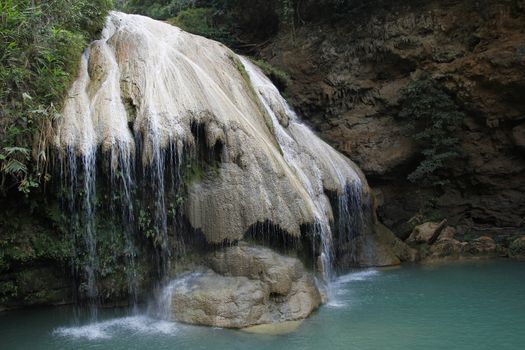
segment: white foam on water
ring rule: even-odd
[[[61,327],[54,330],[53,335],[57,336],[91,340],[108,339],[113,337],[116,333],[124,331],[131,332],[135,334],[150,335],[160,334],[165,335],[175,335],[181,326],[175,322],[153,319],[146,316],[132,316],[104,321],[76,327]]]
[[[362,271],[349,273],[341,276],[336,279],[335,284],[340,285],[346,284],[355,281],[362,281],[371,279],[376,276],[379,275],[379,271],[374,269],[367,269]]]
[[[369,280],[379,275],[379,271],[374,269],[368,269],[357,272],[354,272],[340,276],[333,282],[332,286],[333,290],[332,297],[326,304],[327,307],[332,308],[343,308],[348,307],[350,302],[349,297],[350,292],[345,285],[346,285],[352,282]]]

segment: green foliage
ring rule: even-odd
[[[511,256],[521,257],[525,257],[525,240],[521,239],[515,239],[509,246],[509,252]]]
[[[155,239],[156,235],[156,231],[154,227],[154,223],[152,219],[153,215],[149,212],[148,208],[140,207],[139,211],[138,220],[138,224],[139,230],[143,233],[145,237]]]
[[[39,138],[46,130],[49,121],[57,117],[65,92],[76,72],[79,58],[88,41],[95,37],[103,25],[106,15],[113,3],[109,0],[60,0],[42,1],[20,0],[5,0],[0,3],[1,14],[0,21],[0,80],[2,85],[0,92],[0,191],[4,192],[12,187],[17,186],[20,191],[27,193],[39,186],[39,182],[46,177],[42,163],[46,161],[45,146]]]
[[[295,26],[296,20],[296,10],[295,1],[293,0],[282,0],[278,2],[278,13],[281,23],[292,27],[292,30]]]
[[[6,210],[0,217],[0,226],[3,228],[0,234],[0,271],[7,269],[12,265],[23,265],[29,262],[37,260],[52,260],[66,262],[71,256],[70,243],[66,236],[61,237],[63,234],[59,226],[52,225],[53,229],[45,229],[31,216],[35,214],[17,214],[16,211]],[[58,231],[61,233],[54,233]]]
[[[220,163],[216,161],[211,161],[207,162],[200,160],[196,159],[192,159],[185,162],[183,166],[182,179],[183,186],[188,186],[193,183],[202,181],[207,175],[218,176],[220,169]],[[186,191],[186,188],[182,190]]]
[[[121,1],[117,6],[125,12],[131,13],[142,14],[157,19],[163,20],[174,17],[181,11],[186,10],[195,6],[196,0],[128,0],[126,1]]]
[[[18,296],[18,288],[17,284],[13,281],[1,281],[0,284],[0,303],[4,303]]]
[[[191,8],[179,12],[177,16],[168,21],[170,24],[175,25],[188,32],[221,42],[231,47],[234,43],[230,33],[224,26],[220,26],[215,22],[214,15],[214,10],[211,8]]]
[[[240,60],[236,55],[230,55],[229,58],[236,68],[237,70],[241,75],[244,81],[250,85],[251,87],[249,76],[243,64]]]
[[[449,169],[452,161],[460,156],[458,145],[459,141],[455,132],[462,122],[464,115],[452,99],[435,80],[424,78],[410,82],[401,92],[402,96],[400,101],[401,109],[397,117],[407,122],[408,128],[414,139],[420,144],[423,158],[414,171],[407,176],[410,181],[427,185],[440,186],[448,183],[445,170]]]
[[[348,20],[349,14],[363,9],[386,6],[392,2],[384,0],[238,0],[121,0],[117,2],[118,8],[126,12],[146,15],[158,19],[165,20],[183,15],[177,21],[177,25],[185,26],[185,30],[220,41],[232,48],[249,51],[261,44],[281,29],[289,30],[294,32],[297,27],[309,21],[323,20]]]
[[[290,79],[289,75],[285,72],[273,66],[267,62],[263,60],[252,60],[252,62],[256,64],[271,81],[276,85],[281,92],[284,92],[290,84]]]
[[[275,1],[259,0],[248,1],[242,0],[122,0],[119,6],[122,11],[146,15],[154,18],[167,20],[171,23],[180,27],[189,32],[219,41],[232,48],[248,48],[253,45],[247,42],[244,34],[265,40],[271,34],[275,34],[278,26],[277,14],[275,8]]]

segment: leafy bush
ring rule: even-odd
[[[511,257],[525,257],[525,239],[518,239],[520,238],[516,239],[510,244],[509,248],[509,252]]]
[[[154,18],[163,20],[174,17],[181,11],[191,8],[195,6],[196,0],[127,0],[122,2],[117,6],[124,11],[130,13],[142,14]]]
[[[0,193],[15,187],[26,194],[39,185],[41,179],[46,178],[44,163],[46,159],[45,146],[39,136],[45,129],[50,120],[57,117],[65,93],[76,72],[80,55],[88,40],[92,39],[102,27],[107,13],[112,6],[111,0],[60,0],[42,1],[20,0],[5,0],[0,3],[2,15],[0,19],[0,79],[2,86],[0,92]]]
[[[175,25],[188,32],[221,42],[229,46],[235,45],[235,42],[232,38],[231,34],[226,27],[217,25],[214,18],[214,10],[211,8],[191,8],[179,12],[177,16],[167,21],[171,24]]]
[[[423,158],[414,171],[407,176],[410,181],[435,186],[445,185],[448,181],[444,176],[444,171],[451,166],[450,162],[460,156],[458,145],[459,141],[455,133],[464,118],[464,113],[460,111],[457,105],[436,81],[429,78],[425,78],[410,82],[401,92],[402,96],[400,101],[401,107],[398,117],[408,122],[408,127],[414,138],[421,146],[421,154]]]
[[[290,79],[289,75],[285,72],[273,66],[267,62],[263,60],[252,60],[263,72],[278,88],[283,93],[290,84]]]

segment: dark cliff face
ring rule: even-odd
[[[460,233],[482,232],[496,235],[503,232],[518,233],[525,224],[525,1],[417,1],[410,4],[370,7],[354,11],[335,21],[323,19],[303,25],[292,32],[281,32],[260,53],[265,59],[288,72],[292,78],[288,93],[291,102],[302,116],[323,138],[352,159],[364,170],[370,182],[377,190],[381,219],[400,236],[406,235],[413,223],[441,216],[460,227]],[[430,188],[409,182],[406,178],[420,160],[420,146],[412,139],[405,122],[396,117],[400,108],[400,90],[423,73],[437,81],[466,115],[458,133],[462,158],[449,164],[448,185],[443,188]]]

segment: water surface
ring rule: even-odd
[[[405,266],[400,268],[357,270],[338,278],[335,287],[336,298],[309,318],[294,333],[278,336],[254,334],[238,331],[190,326],[159,320],[145,316],[127,316],[125,310],[109,310],[100,313],[101,322],[74,326],[72,308],[47,308],[0,313],[0,349],[183,349],[329,349],[364,350],[391,349],[395,350],[428,349],[516,350],[525,348],[525,263],[506,261],[493,261],[429,266]]]

